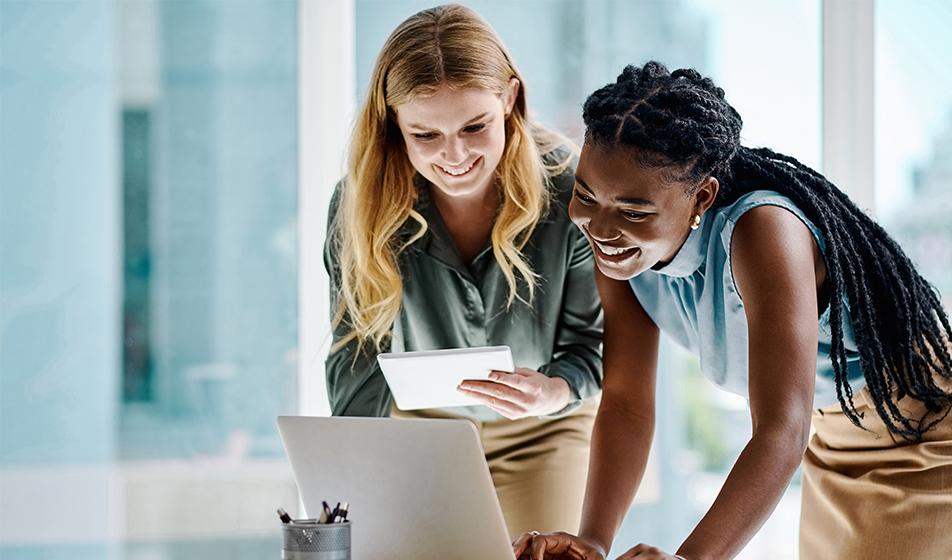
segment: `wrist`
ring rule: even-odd
[[[597,551],[603,558],[607,557],[611,547],[611,542],[607,542],[599,538],[583,532],[579,532],[579,538],[583,540],[591,547]]]
[[[682,560],[709,560],[714,557],[710,556],[712,555],[707,554],[702,551],[686,550],[679,548],[677,552],[673,555],[675,559]]]
[[[554,392],[556,397],[556,403],[560,405],[559,408],[563,408],[571,402],[573,396],[570,385],[566,379],[560,376],[553,376],[549,378],[554,384],[556,388]]]
[[[547,378],[541,401],[538,416],[542,417],[557,416],[569,411],[574,410],[573,401],[573,394],[567,380],[559,376],[546,376]]]
[[[545,377],[546,391],[552,401],[563,401],[568,402],[572,400],[572,389],[567,379],[561,375],[546,373],[542,373]]]

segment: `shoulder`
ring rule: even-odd
[[[716,258],[725,260],[725,281],[731,283],[742,299],[746,300],[743,284],[753,279],[758,282],[769,282],[771,278],[778,281],[783,275],[799,274],[799,269],[808,262],[812,264],[825,250],[824,238],[820,230],[790,198],[778,192],[764,189],[745,193],[730,203],[711,210],[711,228],[708,253],[708,259]]]
[[[329,246],[332,239],[336,237],[338,224],[337,219],[341,202],[342,202],[343,192],[346,187],[346,176],[340,179],[335,185],[328,205],[326,224],[326,233],[325,246]]]
[[[546,168],[555,170],[554,175],[560,175],[570,168],[573,174],[576,166],[579,152],[577,148],[566,139],[564,142],[560,142],[553,144],[548,144],[537,141],[537,143],[543,164]]]
[[[778,192],[769,190],[759,190],[746,193],[727,205],[713,209],[716,230],[720,230],[721,241],[729,254],[734,251],[735,234],[742,223],[747,224],[743,229],[755,233],[764,227],[764,234],[775,229],[793,227],[801,231],[807,231],[822,249],[825,245],[821,231],[790,198]]]
[[[532,138],[541,157],[541,161],[547,181],[559,192],[570,191],[574,183],[574,176],[580,151],[574,142],[561,133],[537,123],[531,123],[531,130]]]
[[[338,180],[333,188],[330,204],[332,208],[336,208],[339,204],[342,196],[343,191],[346,187],[347,177],[345,176]]]
[[[730,221],[735,223],[746,213],[755,208],[763,206],[778,206],[792,209],[797,207],[793,201],[781,193],[767,189],[761,189],[748,192],[743,194],[728,204],[716,208],[717,212],[725,215]]]
[[[557,202],[559,207],[566,209],[571,198],[575,180],[575,172],[578,161],[578,155],[571,145],[561,145],[547,152],[542,154],[542,161],[546,174],[547,186],[552,201]]]
[[[809,280],[813,283],[817,245],[812,233],[799,217],[785,208],[773,205],[762,205],[749,210],[740,217],[733,232],[730,255],[731,267],[735,283],[742,298],[753,290],[765,285],[782,286],[791,280],[796,282]]]
[[[781,253],[785,244],[794,243],[801,239],[809,242],[813,239],[809,230],[799,217],[784,207],[773,205],[762,205],[750,209],[739,216],[734,227],[734,232],[732,244],[735,250],[741,248],[769,247]]]
[[[340,206],[342,199],[344,190],[346,187],[347,177],[345,176],[338,180],[333,189],[328,208],[328,214],[329,222],[335,217]]]

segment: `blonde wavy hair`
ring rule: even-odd
[[[389,335],[400,309],[403,287],[398,261],[399,253],[426,233],[428,226],[423,216],[414,209],[418,194],[414,181],[416,173],[409,160],[393,108],[417,98],[433,95],[444,83],[453,89],[476,88],[504,95],[512,77],[520,81],[518,96],[505,124],[506,145],[495,175],[502,202],[491,233],[493,253],[509,287],[508,304],[525,299],[519,295],[517,273],[528,288],[528,302],[532,302],[538,278],[520,252],[549,205],[548,178],[565,170],[573,153],[548,166],[541,157],[564,145],[575,147],[561,136],[531,123],[527,113],[525,86],[503,44],[490,25],[471,9],[458,5],[445,5],[419,12],[401,23],[390,35],[376,60],[365,100],[358,113],[350,144],[346,178],[331,234],[340,262],[340,297],[333,321],[335,330],[346,319],[348,332],[332,347],[333,352],[356,338],[359,348],[369,342],[378,350]],[[409,219],[420,225],[409,237],[400,235]]]

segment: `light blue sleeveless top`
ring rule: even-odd
[[[700,227],[692,232],[674,259],[661,269],[649,270],[630,280],[633,291],[648,314],[658,327],[676,342],[698,356],[703,374],[717,385],[748,399],[748,328],[745,310],[732,276],[730,251],[733,229],[743,214],[755,207],[767,205],[782,207],[797,216],[810,230],[825,258],[825,243],[821,232],[789,198],[773,191],[761,190],[748,193],[730,205],[708,211],[703,217]],[[819,329],[814,406],[821,407],[837,403],[830,350],[831,336],[829,305],[818,319]],[[844,296],[843,340],[847,353],[848,377],[854,393],[865,386],[848,309]]]

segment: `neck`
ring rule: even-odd
[[[487,214],[494,214],[498,207],[500,198],[498,189],[490,182],[483,188],[477,190],[470,194],[461,196],[448,196],[438,188],[431,186],[430,191],[431,199],[445,221],[449,222],[458,220],[467,221],[477,220],[482,221]]]

